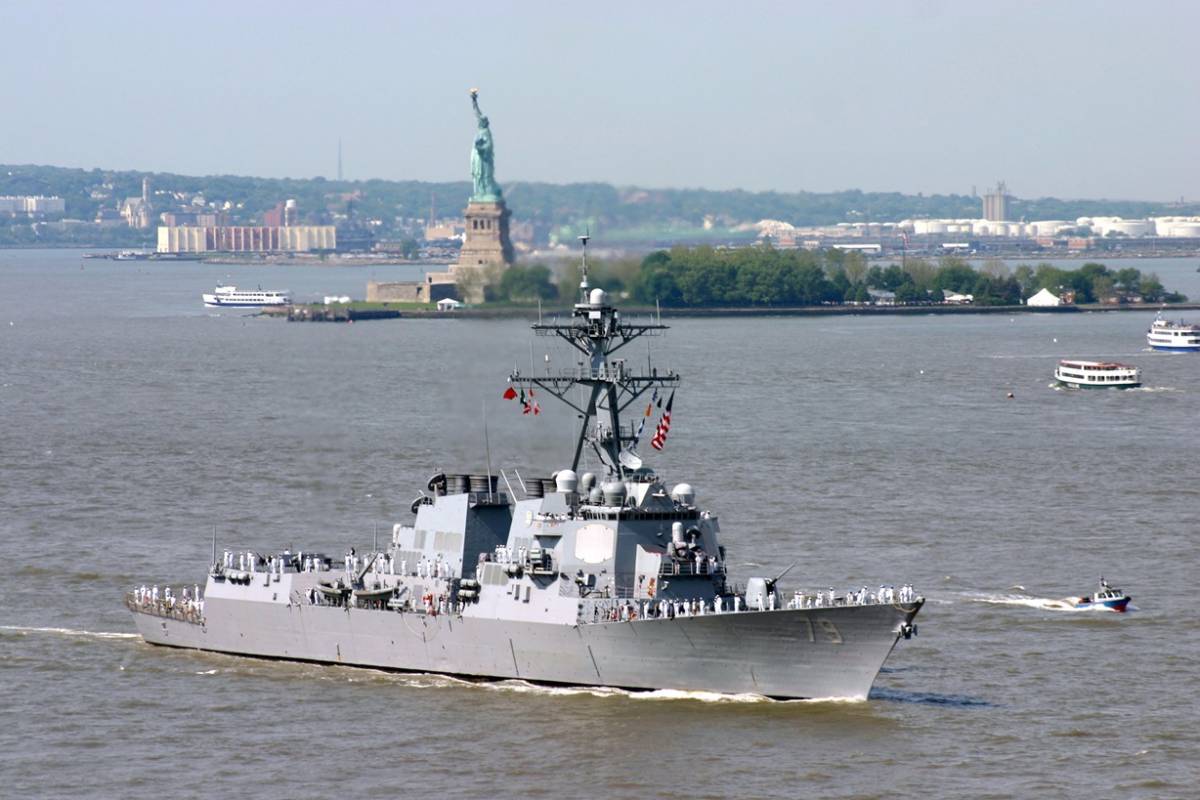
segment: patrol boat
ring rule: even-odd
[[[915,633],[914,618],[925,601],[911,587],[782,592],[778,585],[786,572],[749,578],[739,587],[730,579],[717,516],[701,507],[689,483],[669,485],[636,455],[634,426],[621,424],[621,411],[680,384],[678,373],[649,368],[644,374],[613,354],[637,338],[664,333],[662,320],[624,318],[602,289],[588,287],[585,236],[580,297],[569,318],[533,324],[534,334],[562,339],[582,356],[575,369],[543,374],[511,373],[508,387],[528,398],[550,395],[574,409],[582,419],[572,458],[550,478],[523,478],[518,474],[435,474],[412,504],[415,522],[395,525],[388,547],[335,559],[317,552],[244,553],[216,552],[202,593],[135,589],[125,600],[146,643],[258,657],[453,675],[473,679],[517,679],[540,684],[757,694],[775,698],[866,698],[882,665],[898,641]],[[585,451],[594,453],[602,469],[578,474]]]
[[[1086,609],[1100,607],[1119,612],[1125,612],[1132,598],[1121,590],[1113,587],[1101,576],[1099,580],[1099,587],[1094,594],[1070,599],[1071,604],[1078,609]]]

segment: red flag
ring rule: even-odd
[[[503,398],[507,400],[511,400],[517,398],[517,393],[514,388],[510,385],[503,394]]]
[[[663,415],[657,427],[656,432],[651,441],[651,446],[655,449],[661,451],[664,446],[666,437],[670,430],[672,409],[674,392],[672,392],[664,410]]]
[[[537,415],[540,414],[540,406],[535,400],[532,404],[533,415]]]

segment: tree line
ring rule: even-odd
[[[977,268],[962,258],[948,255],[935,261],[916,258],[887,265],[869,264],[861,253],[836,250],[781,250],[768,246],[726,249],[703,246],[654,251],[641,260],[627,259],[593,263],[588,283],[643,305],[671,307],[752,307],[832,305],[872,302],[871,290],[894,292],[896,303],[912,305],[942,303],[947,292],[973,296],[974,305],[1018,305],[1044,287],[1057,294],[1072,292],[1076,303],[1093,303],[1115,298],[1119,303],[1139,299],[1148,303],[1186,301],[1185,295],[1166,291],[1157,275],[1129,267],[1113,270],[1100,263],[1088,262],[1071,271],[1045,263],[1011,267],[997,259],[985,261]],[[562,265],[557,271],[544,264],[518,265],[492,276],[487,292],[488,299],[516,303],[575,299],[579,283],[578,266]]]

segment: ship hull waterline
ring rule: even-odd
[[[755,694],[778,699],[866,699],[878,672],[922,603],[829,607],[569,625],[399,612],[385,612],[299,604],[249,603],[212,599],[207,602],[204,625],[138,611],[133,614],[139,632],[146,643],[252,657],[492,680],[522,680],[538,684],[612,687],[634,691],[673,690],[727,694]]]

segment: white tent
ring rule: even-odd
[[[462,307],[462,303],[454,299],[449,298],[445,298],[437,302],[437,307],[439,311],[449,311],[456,310]]]
[[[1061,299],[1055,294],[1044,288],[1026,300],[1026,306],[1045,307],[1061,306]]]

